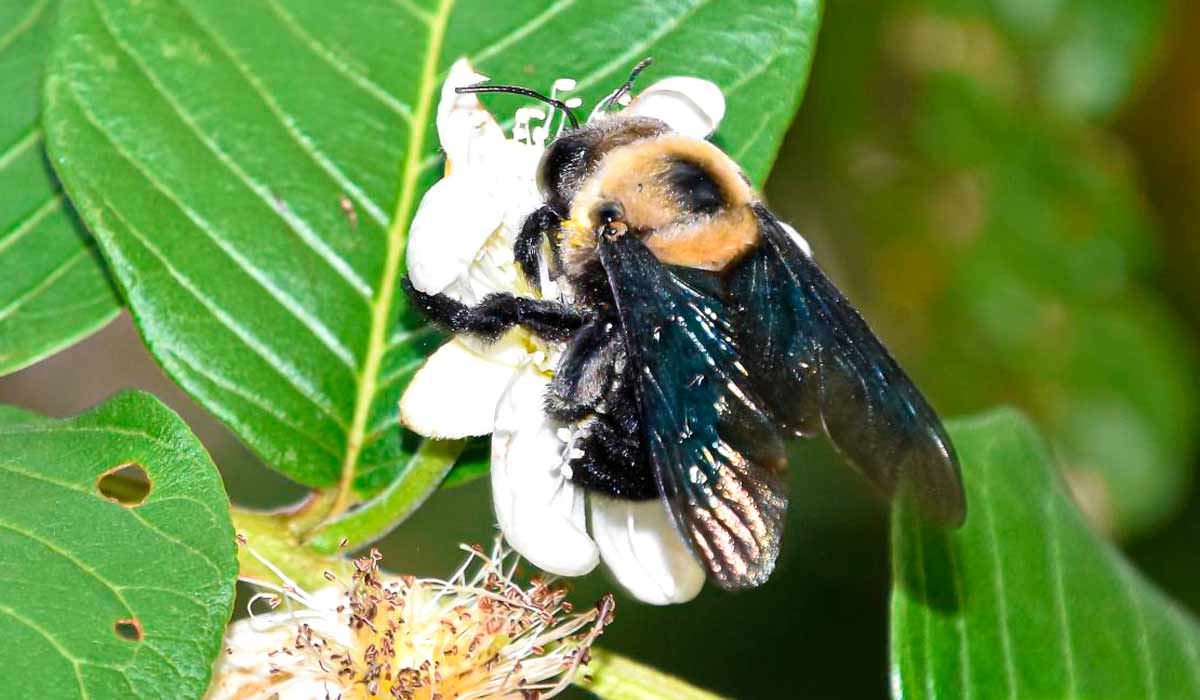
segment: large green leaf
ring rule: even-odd
[[[148,394],[126,393],[76,418],[55,421],[7,407],[0,411],[0,594],[0,650],[5,660],[0,679],[0,696],[8,698],[197,697],[204,692],[233,603],[236,554],[227,498],[213,463],[189,429],[171,411]],[[100,478],[111,469],[141,467],[151,486],[143,501],[114,502],[99,491]]]
[[[1171,698],[1200,697],[1200,629],[1193,618],[1155,589],[1108,543],[1095,535],[1066,494],[1041,441],[1024,417],[1010,411],[1000,411],[975,419],[950,423],[950,431],[961,456],[968,501],[968,518],[962,530],[948,534],[920,524],[911,508],[897,508],[893,522],[894,587],[891,614],[893,695],[897,698],[1003,697]]]
[[[9,2],[0,7],[0,270],[6,271],[0,278],[0,375],[20,369],[94,331],[115,316],[119,308],[115,292],[107,278],[93,244],[70,210],[44,157],[39,119],[39,90],[43,64],[49,52],[56,1],[38,0],[29,3]]]
[[[231,3],[220,0],[85,0],[66,7],[45,91],[49,145],[53,160],[82,216],[99,238],[146,342],[170,375],[238,433],[268,464],[302,483],[323,488],[356,477],[359,491],[375,492],[405,470],[419,442],[396,425],[396,406],[400,391],[436,339],[405,314],[398,281],[409,220],[425,188],[437,177],[440,161],[432,118],[444,70],[460,55],[472,56],[479,69],[499,79],[545,88],[557,77],[575,76],[585,100],[594,100],[620,82],[635,61],[652,54],[660,61],[648,79],[676,73],[703,74],[725,87],[731,104],[720,140],[761,182],[797,105],[813,51],[819,0],[763,2],[752,13],[732,0],[559,2],[409,1],[340,4],[311,0],[265,0]]]

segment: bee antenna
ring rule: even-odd
[[[523,87],[508,85],[489,85],[480,84],[455,88],[456,94],[490,93],[503,93],[514,94],[532,98],[547,104],[562,112],[570,123],[573,129],[579,127],[579,122],[572,109],[562,101]]]
[[[608,109],[614,103],[630,91],[639,74],[653,63],[653,58],[647,57],[636,64],[632,70],[626,82],[604,100],[601,106],[601,111]]]

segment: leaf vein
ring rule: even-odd
[[[0,603],[0,611],[16,621],[41,635],[73,668],[75,677],[81,697],[85,699],[90,698],[83,680],[81,668],[81,661],[62,645],[52,633],[33,621],[20,614],[14,609]]]
[[[977,475],[980,487],[985,534],[988,542],[991,564],[993,591],[997,600],[998,631],[1001,641],[1002,655],[1009,698],[1015,699],[1019,697],[1018,681],[1014,661],[1014,653],[1012,647],[1011,633],[1008,627],[1009,618],[1005,585],[1002,567],[1002,559],[991,504],[990,490],[984,478],[985,470],[979,470]],[[996,445],[994,441],[989,447],[988,453],[993,452]]]
[[[967,626],[967,617],[964,610],[956,616],[955,625],[959,640],[960,676],[963,689],[963,700],[969,699],[972,694],[972,686],[970,680],[970,647]],[[966,590],[954,545],[950,543],[948,547],[948,561],[956,599],[960,606],[966,606]]]
[[[82,259],[88,254],[88,249],[80,249],[48,274],[36,284],[23,293],[6,306],[0,309],[0,321],[4,321],[18,311],[23,306],[37,297],[59,280]]]
[[[1149,632],[1147,628],[1143,610],[1135,589],[1132,575],[1124,561],[1117,560],[1115,563],[1122,586],[1122,590],[1132,611],[1137,630],[1137,640],[1138,662],[1142,666],[1143,680],[1146,690],[1145,698],[1155,698],[1159,696],[1156,674],[1153,665],[1153,653],[1150,647]]]
[[[41,130],[36,127],[30,127],[24,134],[0,153],[0,171],[6,170],[9,165],[26,152],[34,145],[40,142],[42,134]]]
[[[422,22],[427,25],[431,24],[433,20],[433,16],[427,11],[411,2],[411,0],[394,0],[394,3],[399,7],[405,10]]]
[[[49,4],[49,0],[42,0],[30,8],[30,11],[18,22],[17,22],[9,32],[0,37],[0,53],[5,51],[22,35],[29,31],[38,20]]]
[[[132,49],[114,31],[101,10],[101,18],[109,35],[117,46],[137,67],[179,119],[202,145],[227,169],[264,203],[267,208],[285,222],[286,228],[292,232],[356,292],[364,301],[368,301],[372,293],[370,286],[351,265],[330,247],[309,224],[285,206],[280,205],[268,187],[253,178],[217,143],[202,129],[192,116]],[[115,139],[109,136],[108,140],[116,146]],[[128,161],[133,162],[131,157],[122,153]],[[82,97],[76,93],[77,99],[83,104]],[[154,179],[146,176],[153,183]]]
[[[336,517],[348,507],[352,499],[352,486],[368,423],[370,410],[377,392],[377,384],[391,326],[394,320],[392,309],[410,218],[415,208],[419,176],[419,166],[425,147],[425,136],[436,90],[437,64],[447,23],[454,0],[439,0],[423,62],[413,126],[410,130],[396,213],[388,232],[387,251],[378,292],[372,311],[372,319],[363,369],[359,377],[359,386],[339,483],[338,496],[331,510],[331,516]]]
[[[302,133],[296,125],[297,120],[284,110],[246,63],[241,60],[218,33],[207,25],[189,9],[185,8],[195,25],[209,36],[247,83],[300,149],[341,188],[364,208],[373,220],[381,226],[387,226],[388,220],[385,211],[349,177],[340,168],[333,160],[322,152],[310,137]]]
[[[298,322],[300,326],[320,343],[350,371],[355,371],[357,362],[352,352],[323,321],[312,314],[298,301],[272,281],[269,276],[217,232],[216,227],[188,205],[175,193],[155,177],[117,141],[116,137],[101,126],[97,120],[89,118],[96,129],[104,136],[115,152],[143,177],[150,186],[165,198],[229,260],[267,293],[269,297]],[[92,111],[86,106],[82,109],[91,115]]]
[[[15,225],[8,235],[0,240],[0,255],[19,240],[37,228],[43,220],[61,206],[64,198],[60,192],[51,195],[30,214]]]
[[[4,520],[0,520],[0,527],[16,534],[20,535],[41,545],[49,551],[70,563],[83,573],[93,578],[111,592],[130,617],[135,617],[134,609],[118,588],[93,567],[80,559],[71,552],[60,546],[33,533]]]
[[[699,0],[684,12],[671,18],[657,27],[648,36],[636,43],[577,83],[576,91],[582,91],[597,83],[601,78],[606,77],[623,65],[640,56],[648,48],[675,30],[684,22],[708,4],[712,0]]]
[[[308,380],[302,378],[304,374],[290,362],[281,357],[253,333],[239,323],[236,319],[210,298],[185,275],[169,262],[167,257],[130,223],[108,200],[98,196],[101,201],[125,227],[131,237],[138,241],[149,253],[157,259],[164,270],[175,280],[177,285],[195,299],[219,324],[227,329],[240,343],[265,362],[278,377],[296,390],[341,428],[346,429],[341,417],[337,414],[336,403]]]
[[[309,33],[298,21],[295,16],[290,13],[276,0],[267,0],[268,7],[280,18],[286,28],[298,38],[308,48],[334,70],[349,79],[352,83],[399,115],[411,125],[412,119],[411,108],[372,80],[362,71],[350,65],[336,55],[332,50]]]
[[[504,51],[509,47],[525,38],[542,27],[546,23],[576,3],[576,0],[558,0],[545,8],[539,13],[508,34],[498,39],[488,46],[481,49],[471,58],[472,62],[478,64]]]
[[[311,441],[319,448],[335,458],[340,456],[340,451],[329,446],[306,431],[306,429],[290,420],[285,414],[276,410],[272,402],[249,392],[233,382],[228,381],[224,377],[201,366],[197,360],[174,348],[170,353],[174,359],[182,364],[189,370],[203,377],[221,389],[228,392],[261,410],[294,433]],[[230,415],[229,419],[236,418]]]
[[[1200,649],[1197,645],[1197,639],[1192,628],[1192,624],[1185,613],[1174,602],[1167,602],[1168,614],[1178,634],[1181,638],[1182,644],[1191,663],[1189,665],[1191,672],[1192,686],[1196,691],[1196,696],[1200,698]]]
[[[779,113],[779,109],[764,111],[758,125],[745,140],[742,145],[732,157],[734,161],[740,164],[743,157],[758,140],[769,125],[771,120]]]
[[[1065,667],[1067,685],[1066,689],[1067,697],[1073,698],[1078,696],[1073,644],[1070,625],[1069,613],[1066,603],[1066,584],[1062,564],[1061,544],[1056,519],[1056,505],[1057,491],[1048,488],[1043,499],[1043,512],[1046,518],[1046,536],[1048,563],[1054,588],[1054,598],[1058,623],[1062,631],[1061,646]]]
[[[937,699],[936,678],[931,668],[933,662],[931,616],[927,610],[922,610],[921,615],[923,650],[925,665],[924,681],[925,691],[929,698]],[[919,527],[913,527],[911,531],[915,546],[916,567],[923,600],[929,600],[927,576],[925,569],[924,537]]]

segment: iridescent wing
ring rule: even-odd
[[[777,556],[787,504],[786,459],[775,422],[754,394],[746,367],[734,346],[720,287],[712,275],[663,265],[633,234],[610,240],[602,237],[600,256],[616,300],[630,365],[626,374],[637,386],[643,440],[655,469],[658,486],[678,528],[707,567],[711,578],[723,588],[734,589],[759,585],[771,574]]]
[[[768,209],[756,207],[763,243],[727,271],[724,282],[736,340],[747,366],[752,367],[752,383],[780,424],[796,434],[810,434],[822,428],[841,452],[886,493],[911,492],[926,515],[946,524],[961,524],[966,508],[956,453],[936,413],[855,310]]]

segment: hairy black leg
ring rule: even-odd
[[[505,293],[490,294],[473,308],[444,294],[430,295],[415,289],[406,276],[402,281],[402,286],[416,308],[432,322],[456,333],[468,333],[488,339],[494,339],[513,326],[521,325],[540,337],[551,340],[566,340],[583,325],[585,318],[578,310],[559,302],[526,298]]]
[[[599,404],[606,399],[615,376],[616,366],[624,363],[622,358],[624,349],[614,322],[605,317],[597,317],[588,322],[573,335],[555,370],[554,377],[545,395],[545,407],[548,415],[564,422],[575,422],[594,412]]]
[[[539,272],[542,241],[549,241],[554,263],[551,269],[556,273],[561,267],[558,248],[549,235],[558,228],[561,222],[560,217],[551,210],[549,206],[543,206],[529,215],[525,221],[514,245],[514,257],[527,280],[536,289],[540,289],[540,276]]]

